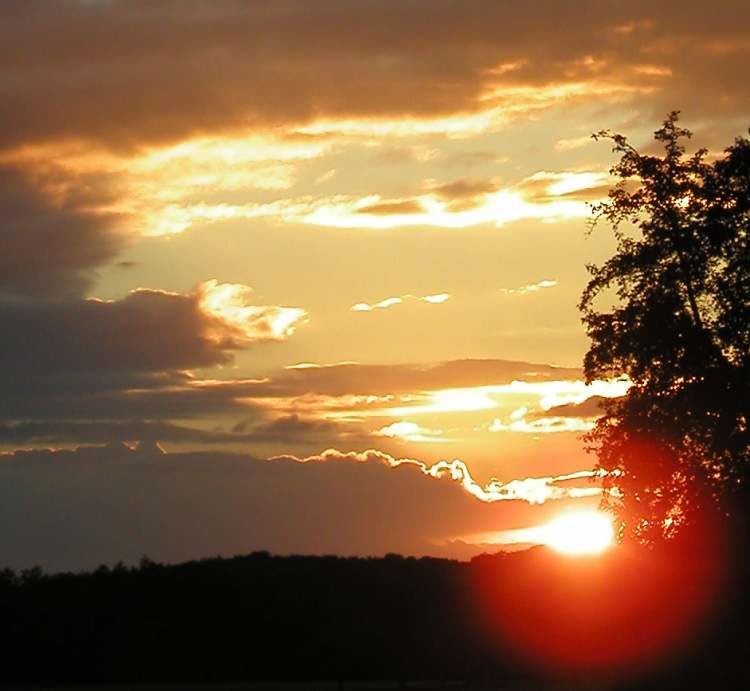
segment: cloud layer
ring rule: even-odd
[[[747,100],[748,92],[740,67],[748,58],[747,32],[750,10],[739,0],[725,2],[718,13],[701,4],[629,2],[601,3],[585,1],[573,7],[548,0],[530,7],[482,0],[459,7],[448,0],[371,3],[325,0],[312,8],[301,0],[288,0],[270,5],[234,2],[211,5],[201,1],[149,3],[118,0],[105,3],[59,0],[52,11],[43,0],[12,0],[2,3],[0,57],[7,76],[0,91],[0,146],[60,139],[89,139],[115,146],[130,146],[252,124],[303,123],[318,118],[432,118],[493,107],[519,108],[522,88],[535,88],[537,96],[552,84],[559,90],[587,85],[590,94],[608,84],[654,90],[668,82],[670,99],[708,112]],[[28,50],[29,45],[44,46],[44,50]],[[533,104],[534,89],[526,100]]]
[[[198,286],[195,292],[188,294],[142,289],[135,290],[120,300],[89,300],[13,302],[0,303],[0,321],[6,335],[0,343],[0,363],[14,371],[90,372],[94,371],[149,372],[204,367],[229,362],[232,352],[255,342],[282,339],[293,333],[294,325],[306,315],[303,309],[272,306],[256,306],[248,303],[250,288],[209,281]]]
[[[364,303],[364,302],[357,303],[351,307],[351,311],[358,312],[370,312],[376,309],[386,309],[404,303],[404,301],[411,300],[436,305],[442,304],[448,301],[452,296],[447,293],[440,293],[436,294],[426,295],[421,297],[409,294],[401,296],[386,298],[373,304]]]
[[[123,248],[127,238],[121,228],[123,221],[121,215],[92,209],[104,206],[113,199],[113,193],[102,180],[78,180],[50,171],[29,171],[19,167],[0,164],[0,292],[23,296],[77,296],[93,283],[96,268],[112,260]]]
[[[0,349],[8,374],[0,406],[0,445],[11,446],[157,440],[173,444],[261,449],[277,444],[296,451],[315,445],[319,448],[343,443],[361,445],[376,440],[390,450],[402,444],[452,443],[451,453],[460,452],[460,444],[497,432],[574,432],[589,428],[594,411],[587,401],[623,394],[626,384],[601,382],[585,387],[579,370],[503,360],[462,360],[427,365],[299,364],[259,378],[206,379],[184,370],[228,363],[236,353],[255,343],[278,339],[271,327],[250,331],[256,323],[250,319],[239,332],[237,323],[202,310],[202,289],[187,295],[142,290],[121,301],[7,305],[0,309],[0,320],[14,327]],[[268,310],[270,319],[285,308],[248,306],[238,309]],[[488,446],[498,443],[487,437]]]
[[[0,566],[23,568],[39,563],[52,570],[91,568],[103,562],[136,561],[145,554],[157,560],[177,561],[209,555],[231,555],[263,548],[278,553],[384,554],[388,552],[460,556],[479,552],[482,548],[450,543],[457,536],[491,531],[501,524],[522,525],[529,520],[530,504],[515,501],[479,502],[467,471],[456,462],[435,469],[415,461],[400,461],[380,452],[344,453],[333,451],[306,459],[278,458],[268,461],[235,454],[203,453],[165,454],[152,443],[133,448],[118,444],[67,451],[37,451],[0,455]],[[506,484],[501,498],[538,501],[565,496],[569,491],[554,487],[554,477]]]

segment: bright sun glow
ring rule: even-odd
[[[562,514],[548,523],[535,529],[537,541],[548,546],[561,553],[573,555],[598,554],[604,551],[614,543],[614,530],[611,518],[604,513],[594,510],[581,510]]]

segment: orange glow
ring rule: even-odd
[[[593,510],[581,510],[565,513],[546,524],[536,529],[538,536],[538,543],[545,544],[560,553],[571,555],[585,555],[598,554],[610,548],[614,543],[614,530],[611,518],[599,511]]]
[[[564,380],[534,381],[514,380],[508,384],[441,389],[422,392],[428,397],[423,405],[400,406],[381,410],[376,413],[398,417],[409,415],[480,411],[498,408],[507,396],[527,396],[544,411],[565,404],[578,404],[593,396],[612,397],[623,396],[630,386],[630,382],[624,379],[603,381],[597,380],[587,384],[581,380],[569,381]],[[521,429],[511,431],[529,431],[521,425]],[[514,419],[517,423],[521,415]],[[502,431],[498,428],[489,431]]]
[[[587,679],[614,674],[634,676],[669,659],[699,641],[722,592],[727,563],[721,526],[708,525],[683,543],[675,542],[653,551],[627,543],[605,553],[573,559],[563,557],[552,550],[536,548],[529,551],[489,557],[475,561],[476,602],[487,628],[484,635],[500,649],[510,650],[536,669],[554,675],[583,676]],[[555,526],[551,533],[569,535],[568,530],[580,516],[564,515],[544,527]],[[567,537],[562,541],[566,549],[572,538]]]

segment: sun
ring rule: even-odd
[[[571,555],[589,555],[602,553],[614,544],[614,528],[611,518],[602,512],[595,510],[575,510],[563,514],[555,518],[548,523],[538,527],[538,542],[545,544],[560,553]]]

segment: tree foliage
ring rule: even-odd
[[[591,277],[579,304],[591,345],[583,363],[587,380],[625,375],[633,382],[628,394],[607,404],[605,413],[587,439],[605,479],[605,504],[617,514],[621,538],[650,543],[670,537],[684,527],[698,524],[705,516],[737,512],[749,481],[750,289],[750,140],[740,137],[714,161],[703,148],[688,156],[683,143],[692,133],[678,126],[678,112],[671,112],[655,134],[660,154],[641,153],[622,135],[603,130],[594,137],[611,140],[620,160],[609,172],[619,180],[606,201],[594,207],[593,226],[602,219],[612,226],[617,243],[616,253],[602,266],[588,266]]]

